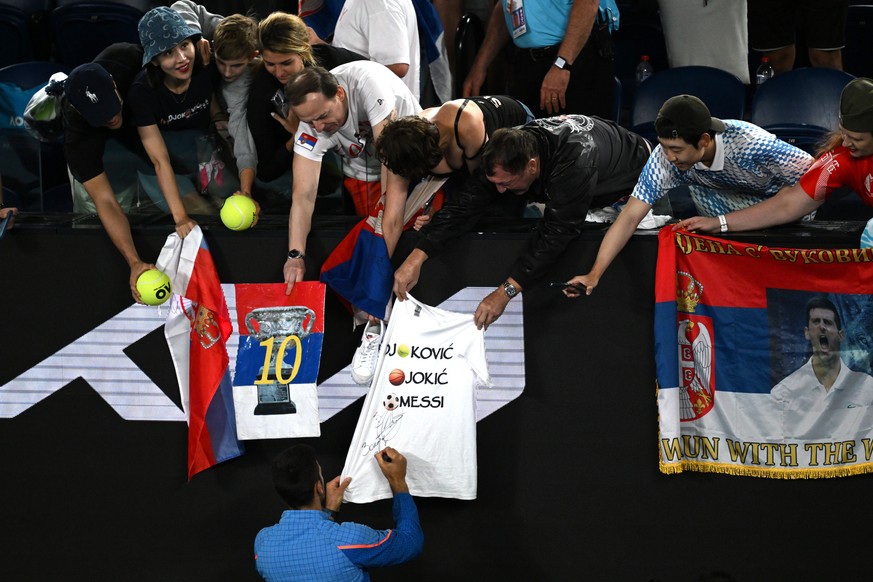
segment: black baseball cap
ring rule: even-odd
[[[710,112],[706,105],[697,97],[683,94],[668,99],[661,108],[655,121],[655,129],[658,137],[675,139],[681,136],[698,136],[709,131],[720,133],[725,131],[725,126],[722,120],[711,116]]]
[[[122,104],[117,92],[111,75],[101,65],[94,63],[86,63],[73,69],[67,79],[65,85],[65,94],[68,100],[82,116],[88,124],[94,127],[101,127],[110,122],[121,110]]]

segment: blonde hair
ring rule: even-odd
[[[222,19],[216,27],[213,40],[213,48],[217,57],[226,60],[250,58],[258,48],[258,25],[251,17],[240,14],[233,14]]]
[[[312,52],[308,30],[303,20],[295,15],[282,12],[273,12],[260,22],[258,29],[259,44],[261,52],[267,50],[278,53],[299,55],[303,61],[305,65],[314,65],[315,61]]]

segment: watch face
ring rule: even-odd
[[[302,253],[298,250],[294,249],[290,251],[289,250],[288,257],[292,259],[302,258]]]
[[[558,57],[555,61],[555,66],[561,69],[565,68],[566,64],[566,62],[562,57]]]

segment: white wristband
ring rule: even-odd
[[[718,215],[718,219],[720,224],[720,232],[724,233],[728,231],[728,226],[725,215],[721,214],[723,215]]]

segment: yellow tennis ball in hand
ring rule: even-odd
[[[227,198],[219,214],[224,225],[228,228],[235,231],[242,231],[251,227],[254,223],[257,216],[255,202],[250,198],[240,194],[234,194]]]
[[[150,269],[145,271],[137,278],[136,287],[142,301],[148,305],[161,305],[172,295],[172,287],[170,279],[166,274],[157,269]]]

